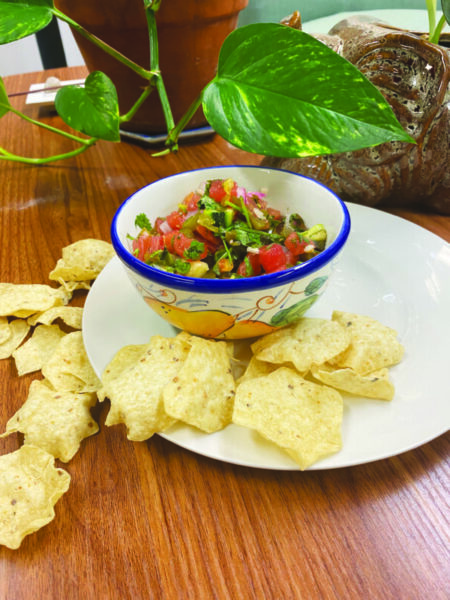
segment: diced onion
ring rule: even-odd
[[[167,221],[164,221],[160,223],[159,227],[160,231],[164,234],[167,234],[171,232],[172,230],[172,229]]]

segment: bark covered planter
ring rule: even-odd
[[[351,62],[384,94],[402,125],[416,141],[416,145],[399,142],[390,142],[371,148],[349,153],[293,159],[266,157],[262,164],[289,169],[317,179],[335,191],[342,199],[370,206],[423,208],[450,215],[450,51],[443,46],[429,43],[420,34],[401,30],[362,18],[355,17],[339,22],[326,36],[316,36]]]

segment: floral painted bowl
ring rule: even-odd
[[[112,243],[130,279],[145,302],[163,318],[178,328],[203,337],[222,339],[236,339],[260,336],[285,326],[299,319],[324,293],[334,265],[347,240],[350,230],[350,219],[346,206],[332,191],[313,180],[285,170],[254,166],[221,166],[188,171],[155,181],[134,193],[120,206],[114,217],[111,228]],[[145,213],[153,223],[158,216],[165,216],[175,209],[188,193],[198,188],[201,183],[211,179],[232,179],[245,188],[254,191],[265,190],[268,205],[279,210],[284,214],[297,213],[302,216],[307,227],[322,223],[327,231],[327,244],[322,252],[308,261],[285,270],[246,278],[225,279],[195,278],[168,272],[146,264],[132,254],[130,237],[139,234],[134,220],[138,214]]]

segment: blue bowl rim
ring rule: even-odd
[[[166,287],[171,287],[179,290],[221,294],[222,293],[250,292],[286,284],[311,274],[321,268],[335,257],[343,247],[349,235],[351,224],[349,212],[344,202],[331,190],[320,182],[290,170],[256,165],[220,165],[193,169],[167,176],[150,183],[130,195],[118,208],[113,218],[111,226],[111,240],[116,253],[125,265],[141,276]],[[283,271],[246,278],[238,279],[219,279],[197,278],[171,273],[146,264],[135,257],[124,247],[117,232],[117,223],[123,209],[131,200],[136,193],[161,181],[187,173],[230,168],[231,167],[249,169],[254,168],[289,173],[304,179],[310,180],[324,188],[333,195],[340,205],[343,213],[343,224],[335,240],[321,253],[306,262]]]

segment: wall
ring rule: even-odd
[[[37,71],[41,71],[43,67],[38,48],[35,36],[30,36],[21,40],[6,45],[0,46],[0,74],[2,77],[13,74]],[[59,22],[58,24],[63,42],[66,61],[69,66],[76,66],[84,64],[84,61],[75,42],[72,34],[67,24]]]

